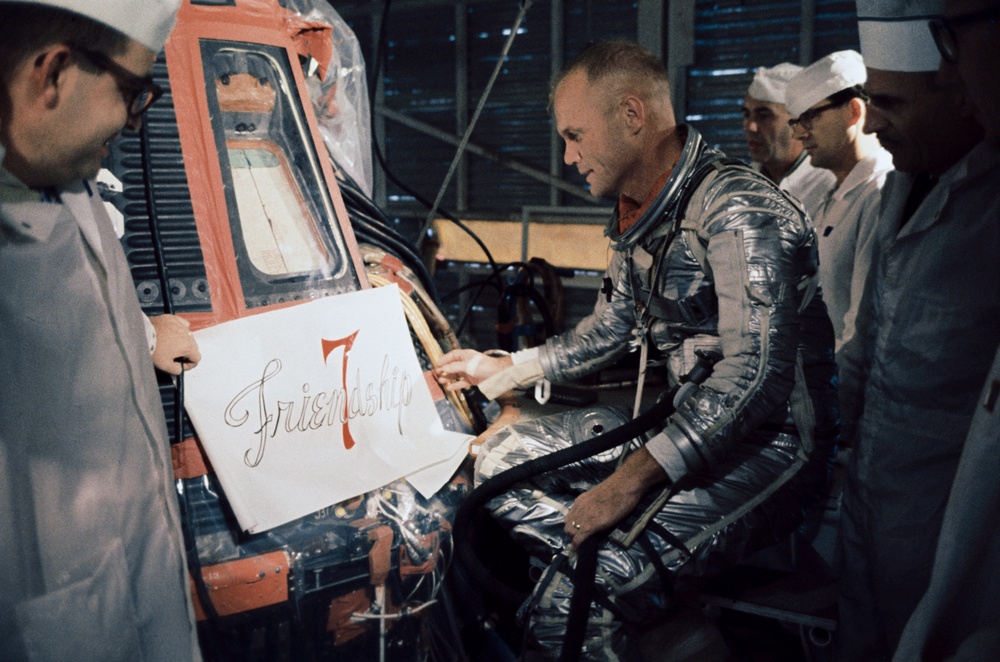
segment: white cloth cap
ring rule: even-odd
[[[781,104],[785,104],[785,88],[791,78],[801,71],[803,67],[786,62],[778,64],[771,68],[759,67],[756,71],[747,93],[750,97],[759,101]]]
[[[852,49],[833,53],[813,63],[794,76],[787,85],[785,103],[788,112],[794,118],[798,118],[802,113],[826,98],[838,92],[864,83],[867,79],[865,64],[860,54]]]
[[[857,9],[861,52],[868,67],[879,70],[899,72],[922,72],[935,71],[939,68],[940,57],[928,25],[928,20],[943,13],[944,0],[857,0]]]
[[[14,0],[14,1],[48,6],[62,9],[82,15],[113,28],[146,47],[155,53],[161,50],[175,23],[181,0]],[[1,4],[12,0],[0,0]]]

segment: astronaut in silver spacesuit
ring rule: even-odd
[[[695,129],[675,123],[666,71],[658,58],[631,42],[604,42],[588,48],[556,78],[551,98],[557,129],[566,142],[565,162],[576,166],[597,196],[620,194],[608,231],[613,249],[606,282],[592,313],[573,329],[538,346],[506,357],[460,349],[444,356],[438,364],[438,380],[451,390],[477,385],[488,398],[541,380],[566,381],[615,363],[631,349],[662,352],[675,382],[692,367],[696,349],[713,349],[723,356],[706,382],[683,391],[674,414],[630,451],[608,451],[527,482],[489,501],[488,508],[522,546],[551,564],[521,610],[534,649],[547,658],[559,655],[573,589],[571,563],[582,542],[598,532],[609,536],[599,549],[595,596],[587,622],[583,658],[598,660],[628,659],[634,653],[623,624],[643,624],[661,616],[674,597],[692,589],[697,581],[784,537],[799,523],[812,498],[821,492],[837,424],[833,330],[816,285],[816,236],[801,208],[761,175],[708,147]],[[533,458],[570,446],[627,421],[627,415],[608,406],[556,414],[507,426],[484,442],[476,461],[476,483]]]

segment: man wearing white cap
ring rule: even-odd
[[[849,50],[830,54],[801,71],[790,80],[786,89],[786,107],[790,115],[795,139],[802,144],[813,166],[833,172],[836,180],[812,218],[819,237],[820,281],[836,336],[837,350],[853,335],[858,304],[869,268],[872,247],[875,240],[880,193],[887,173],[892,169],[892,156],[879,145],[877,138],[863,131],[867,108],[862,86],[866,79],[865,65],[859,53]]]
[[[887,224],[887,242],[876,242],[872,268],[858,314],[855,337],[840,352],[843,434],[853,447],[842,510],[839,643],[843,659],[889,659],[909,617],[927,587],[946,502],[986,374],[1000,337],[1000,194],[995,173],[1000,169],[1000,155],[982,143],[982,126],[964,114],[966,105],[959,85],[936,80],[939,58],[927,21],[942,10],[941,1],[899,2],[858,1],[861,48],[869,74],[864,88],[871,100],[865,126],[893,156],[896,171],[889,174],[882,193],[881,222]]]
[[[800,66],[785,62],[771,67],[759,67],[756,71],[742,106],[743,126],[750,154],[754,167],[774,182],[783,190],[799,200],[811,218],[823,202],[825,194],[834,184],[834,177],[830,172],[810,165],[801,143],[793,139],[793,132],[787,121],[791,118],[785,106],[785,89],[789,80],[802,70]]]
[[[995,522],[1000,509],[1000,483],[996,475],[996,454],[1000,431],[1000,354],[998,350],[981,393],[968,437],[965,441],[943,520],[929,586],[907,625],[893,659],[902,662],[917,659],[987,660],[995,657],[1000,647],[1000,529]],[[929,22],[942,58],[939,77],[947,81],[959,78],[967,91],[976,118],[984,126],[986,143],[1000,149],[1000,77],[1000,3],[995,0],[946,0],[943,15]]]
[[[16,3],[0,0],[0,364],[0,529],[0,660],[200,660],[164,418],[142,315],[125,257],[94,184],[107,144],[124,126],[139,128],[142,114],[159,94],[151,79],[152,63],[173,25],[180,0],[50,0]],[[168,334],[182,352],[197,351],[182,321],[168,317]]]
[[[946,0],[942,16],[931,19],[929,25],[942,58],[939,76],[946,81],[958,77],[966,89],[973,114],[985,129],[985,141],[1000,150],[1000,79],[996,74],[1000,61],[1000,4],[997,0]]]

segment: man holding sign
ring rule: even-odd
[[[152,64],[173,26],[180,0],[59,0],[13,3],[0,1],[0,361],[0,530],[0,660],[174,661],[200,660],[164,418],[144,323],[128,265],[94,183],[107,144],[124,127],[139,128],[142,114],[160,94],[151,80]],[[170,318],[158,328],[171,370],[179,372],[178,355],[196,359],[196,347],[184,321]]]

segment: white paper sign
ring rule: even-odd
[[[444,475],[470,436],[444,430],[412,345],[396,285],[327,298],[210,327],[195,333],[203,358],[198,367],[186,375],[186,409],[242,528],[258,533],[415,473],[415,486],[427,497],[448,481],[454,469]]]

